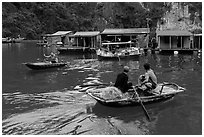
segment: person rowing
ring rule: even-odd
[[[129,88],[130,90],[132,86],[132,83],[130,82],[128,82],[128,75],[127,75],[129,71],[129,67],[128,66],[124,66],[123,72],[117,75],[116,81],[114,85],[116,87],[122,91],[122,93],[128,92]]]
[[[58,63],[58,59],[55,54],[56,53],[50,52],[52,53],[48,56],[47,57],[44,53],[44,56],[50,60],[52,60],[49,62],[54,63]]]

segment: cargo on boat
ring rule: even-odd
[[[152,93],[147,95],[141,93],[137,88],[136,90],[138,94],[139,92],[139,96],[138,98],[135,94],[135,91],[133,90],[127,93],[121,93],[117,88],[113,87],[100,88],[96,89],[91,89],[87,90],[87,94],[100,103],[107,106],[119,107],[126,106],[130,106],[139,105],[141,100],[143,104],[159,102],[159,101],[163,101],[169,99],[173,97],[177,94],[185,91],[185,88],[181,87],[174,83],[162,83],[158,84],[157,88],[147,93]]]

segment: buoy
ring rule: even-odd
[[[174,54],[178,54],[178,51],[174,51]]]

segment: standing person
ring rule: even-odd
[[[128,82],[128,77],[127,73],[129,72],[129,67],[128,66],[124,66],[124,68],[123,72],[117,75],[116,81],[114,86],[118,88],[119,89],[124,93],[128,91],[128,89],[130,89],[132,85],[132,83]]]
[[[157,85],[157,78],[154,72],[151,68],[149,63],[145,63],[143,66],[145,70],[145,74],[140,76],[138,80],[138,83],[140,87],[142,87],[143,90],[151,89],[155,89]]]

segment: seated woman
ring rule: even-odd
[[[140,76],[138,80],[139,88],[143,90],[144,91],[149,91],[156,88],[157,86],[157,79],[156,75],[155,75],[153,70],[150,68],[150,64],[146,63],[145,65],[144,63],[144,68],[146,72],[145,73],[145,74]]]
[[[58,59],[54,53],[52,51],[51,54],[48,56],[47,56],[44,54],[45,57],[50,59],[50,62],[53,63],[58,63]]]

